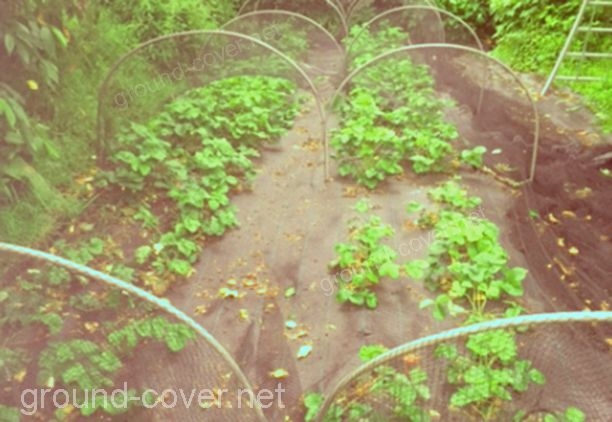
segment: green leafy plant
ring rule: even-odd
[[[86,265],[93,261],[97,257],[103,255],[105,250],[105,241],[99,238],[95,237],[88,240],[81,241],[78,245],[68,245],[66,241],[62,239],[55,242],[54,247],[67,258],[70,260],[80,264]],[[63,275],[62,279],[66,280],[68,272],[64,269],[59,268],[50,270],[53,272],[58,272]],[[61,282],[57,281],[51,284],[58,284]]]
[[[175,133],[179,136],[204,128],[210,132],[212,136],[226,139],[235,146],[246,145],[255,147],[275,141],[290,128],[298,110],[295,95],[296,86],[287,79],[257,76],[233,77],[224,79],[191,91],[185,96],[183,101],[176,101],[168,105],[167,110],[168,115],[163,117],[174,122],[176,127]]]
[[[470,166],[476,169],[483,167],[483,154],[487,151],[486,147],[482,146],[477,146],[472,149],[467,149],[462,151],[460,155],[461,161],[465,164]]]
[[[144,280],[160,293],[167,289],[168,275],[189,276],[200,251],[199,240],[206,236],[220,236],[228,229],[239,225],[229,198],[232,192],[244,189],[255,174],[251,159],[259,155],[253,147],[276,141],[289,126],[297,111],[293,95],[295,88],[290,82],[277,78],[255,77],[227,78],[192,91],[170,103],[146,125],[133,124],[118,137],[119,148],[113,155],[114,169],[104,174],[107,182],[140,194],[141,202],[135,217],[157,233],[152,243],[139,246],[135,253],[135,260],[140,266],[152,265],[156,274]],[[162,228],[148,201],[152,192],[171,201],[173,205],[170,218],[171,226]]]
[[[495,224],[475,214],[465,215],[481,203],[480,198],[469,196],[466,190],[460,186],[457,178],[432,189],[427,193],[441,208],[433,214],[421,211],[420,225],[425,225],[423,219],[427,218],[428,223],[433,227],[435,238],[430,246],[427,259],[410,261],[404,268],[406,274],[415,279],[423,279],[430,290],[439,293],[435,299],[426,299],[421,303],[421,307],[433,307],[433,314],[436,319],[442,319],[449,315],[467,314],[468,322],[477,322],[489,318],[491,310],[487,308],[487,303],[509,301],[510,307],[508,312],[513,313],[519,309],[510,299],[523,296],[522,282],[528,271],[518,267],[512,268],[508,266],[509,257],[499,242],[499,230]]]
[[[430,246],[427,259],[409,262],[404,269],[407,275],[416,279],[423,279],[427,287],[437,293],[437,297],[423,300],[420,307],[433,307],[433,316],[437,319],[460,315],[464,316],[464,325],[488,320],[500,316],[511,317],[519,315],[524,310],[515,300],[523,295],[522,283],[527,273],[526,269],[508,266],[508,255],[499,242],[499,230],[495,224],[475,214],[467,215],[482,202],[480,198],[469,196],[467,191],[458,183],[460,179],[456,177],[429,191],[429,196],[439,208],[431,213],[417,203],[410,203],[406,209],[410,212],[421,212],[421,220],[427,217],[428,226],[434,230],[435,239]],[[453,386],[449,405],[451,411],[461,412],[461,419],[500,420],[503,402],[512,400],[514,394],[524,393],[531,384],[545,384],[544,375],[532,366],[531,361],[519,359],[518,344],[514,330],[506,329],[480,332],[469,336],[464,345],[440,344],[433,353],[436,357],[447,361],[446,371],[448,383]]]
[[[133,217],[135,220],[142,221],[143,228],[156,230],[160,226],[159,218],[153,214],[150,208],[147,204],[144,204],[139,207],[137,211]]]
[[[565,411],[557,412],[540,412],[536,415],[529,415],[524,411],[520,411],[513,417],[513,422],[584,422],[586,418],[585,414],[579,409],[575,407],[568,407]]]
[[[131,355],[134,351],[136,347],[144,341],[152,340],[164,343],[171,352],[178,352],[184,349],[188,341],[195,339],[195,334],[193,330],[183,324],[177,323],[170,323],[165,317],[154,317],[145,319],[132,321],[120,329],[111,332],[108,336],[108,341],[120,355]]]
[[[429,190],[428,195],[432,200],[446,208],[453,210],[465,212],[472,210],[481,204],[482,200],[478,197],[470,197],[467,191],[459,184],[460,178],[456,177],[441,184],[437,187]]]
[[[336,244],[335,249],[338,257],[328,265],[335,271],[338,280],[338,290],[336,298],[341,303],[347,302],[359,306],[365,306],[371,309],[376,308],[378,302],[377,297],[373,289],[385,276],[396,280],[400,274],[400,266],[395,261],[397,254],[392,248],[380,242],[394,235],[394,231],[392,227],[383,223],[379,216],[371,216],[367,218],[356,218],[349,223],[349,242]],[[356,207],[364,212],[368,209],[366,203],[360,202]],[[345,277],[348,272],[349,276]]]
[[[348,393],[351,398],[345,408],[333,403],[328,410],[323,420],[327,422],[375,420],[386,420],[390,418],[414,422],[426,422],[431,420],[429,411],[425,409],[425,404],[430,398],[430,392],[427,383],[428,377],[425,371],[417,367],[409,369],[405,373],[387,365],[378,365],[368,375],[360,378]],[[317,393],[310,393],[305,396],[304,403],[307,409],[306,421],[312,421],[317,414],[323,402],[323,396]],[[376,345],[366,345],[361,347],[359,355],[363,362],[368,362],[388,350],[384,346]],[[383,412],[371,403],[384,403],[393,405]],[[366,400],[359,400],[362,396]]]
[[[319,393],[309,393],[304,396],[303,402],[306,409],[306,413],[304,417],[306,422],[310,422],[314,421],[319,411],[319,410],[323,403],[324,399],[323,395]]]
[[[349,36],[342,41],[346,46],[350,46],[350,65],[349,69],[353,70],[366,63],[383,52],[383,48],[388,50],[409,44],[409,35],[399,27],[389,26],[381,28],[381,30],[373,32],[366,27],[359,25],[353,25],[350,29]]]
[[[14,348],[0,347],[0,380],[9,383],[13,381],[13,377],[18,373],[24,370],[28,360],[27,355],[23,349]]]
[[[375,187],[388,176],[403,173],[401,162],[404,156],[402,141],[391,128],[376,125],[376,119],[383,114],[376,102],[376,98],[366,90],[354,89],[349,97],[351,111],[347,111],[343,127],[334,133],[331,143],[335,150],[335,157],[339,162],[339,175],[344,176],[352,176],[359,183],[371,189]]]
[[[508,255],[499,243],[499,230],[493,223],[475,216],[469,217],[454,211],[442,211],[434,229],[435,239],[429,249],[428,260],[414,261],[406,265],[405,272],[413,278],[424,279],[427,286],[432,290],[441,293],[434,299],[427,299],[422,302],[421,307],[433,306],[434,318],[443,319],[447,314],[456,315],[469,311],[469,322],[475,322],[487,318],[487,304],[491,301],[501,301],[508,297],[520,297],[523,293],[522,282],[528,272],[521,268],[508,268]]]
[[[122,366],[120,359],[113,353],[90,341],[77,339],[63,342],[53,342],[40,353],[38,383],[52,388],[57,381],[68,387],[76,387],[81,390],[91,390],[98,387],[113,387],[112,378]]]
[[[50,1],[45,4],[28,0],[21,2],[5,2],[0,5],[0,61],[3,65],[2,75],[0,81],[0,206],[22,199],[16,192],[23,191],[32,193],[39,202],[50,209],[61,201],[61,197],[47,182],[34,165],[36,159],[54,160],[59,157],[56,143],[49,139],[46,127],[37,116],[46,110],[36,103],[44,94],[39,91],[54,92],[59,81],[59,73],[57,64],[59,51],[67,46],[68,41],[61,29],[62,14],[71,11],[70,2]]]
[[[125,413],[135,406],[121,391],[121,396],[110,399],[107,395],[92,395],[94,389],[109,388],[114,386],[113,378],[122,367],[121,359],[112,352],[104,349],[95,343],[87,340],[77,339],[63,342],[53,342],[40,354],[38,380],[39,384],[53,389],[58,383],[73,391],[72,401],[78,403],[80,412],[83,416],[89,416],[99,410],[110,415],[116,415]],[[136,396],[135,390],[131,389],[126,393],[130,396]]]
[[[509,2],[502,0],[491,0],[490,5],[490,10],[494,20],[496,46],[494,54],[505,60],[515,68],[525,71],[531,71],[544,68],[549,69],[561,48],[576,15],[579,1],[560,2],[532,0],[518,2]]]
[[[37,270],[28,277],[18,277],[15,285],[0,291],[0,298],[5,297],[5,299],[0,301],[3,305],[0,315],[0,326],[7,329],[25,327],[34,324],[42,324],[52,336],[61,332],[64,323],[61,314],[63,303],[61,297],[50,295],[48,290],[62,291],[55,286],[43,284],[45,280],[44,272]],[[7,300],[8,296],[12,300]]]
[[[150,264],[156,272],[144,278],[146,284],[151,285],[156,292],[162,293],[173,279],[170,275],[185,277],[192,273],[192,266],[199,255],[202,239],[207,236],[221,236],[226,230],[238,226],[234,208],[230,202],[230,195],[247,187],[255,173],[251,159],[259,155],[253,147],[277,140],[290,125],[297,112],[294,94],[295,86],[284,79],[261,77],[242,77],[225,79],[192,91],[168,104],[161,112],[145,125],[133,124],[118,137],[118,147],[112,158],[115,168],[103,174],[107,183],[138,193],[139,207],[135,217],[156,232],[149,243],[139,246],[134,255],[136,262],[144,268]],[[160,218],[152,213],[151,197],[165,198],[174,206],[170,209],[165,207],[164,225],[160,227]]]
[[[125,0],[116,1],[104,0],[102,4],[126,23],[135,24],[139,39],[143,42],[155,37],[169,33],[197,29],[216,29],[218,24],[230,18],[234,15],[237,2],[233,0],[221,3],[215,2],[202,2],[198,0],[171,1],[161,3],[149,0],[145,0],[135,4]]]
[[[451,408],[461,409],[486,421],[499,420],[499,413],[501,406],[501,402],[512,400],[512,393],[524,393],[531,383],[544,384],[545,380],[543,374],[533,367],[529,361],[519,359],[515,334],[509,330],[494,330],[471,335],[467,340],[465,346],[465,353],[460,352],[456,345],[443,344],[437,347],[434,354],[438,358],[446,360],[448,364],[447,377],[448,383],[457,387],[450,399]]]

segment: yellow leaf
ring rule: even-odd
[[[13,376],[13,377],[15,381],[20,383],[23,382],[24,379],[27,373],[25,369],[22,369]]]
[[[39,89],[39,87],[36,81],[32,80],[27,80],[27,84],[29,89],[34,91]]]
[[[246,309],[240,309],[239,314],[240,319],[243,321],[248,321],[249,319],[249,311]]]

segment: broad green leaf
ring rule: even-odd
[[[568,407],[565,412],[564,415],[565,418],[565,422],[582,422],[586,421],[586,417],[584,413],[579,409],[575,407]]]
[[[428,267],[427,261],[423,260],[415,260],[408,263],[404,266],[404,270],[407,276],[413,279],[423,279],[425,276],[425,272]]]
[[[388,348],[382,345],[365,345],[360,348],[359,352],[359,356],[362,362],[367,362],[371,360],[388,351]]]
[[[381,266],[379,271],[380,275],[380,276],[384,277],[387,276],[393,279],[397,279],[399,276],[400,271],[400,267],[396,264],[392,262],[386,262]]]

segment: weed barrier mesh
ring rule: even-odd
[[[11,327],[3,336],[3,344],[20,351],[20,355],[2,353],[3,387],[0,397],[3,404],[17,408],[25,415],[45,414],[49,421],[55,411],[75,416],[81,407],[115,406],[118,415],[134,420],[185,420],[197,414],[199,419],[238,421],[265,420],[254,389],[229,354],[206,330],[172,304],[128,283],[90,268],[48,253],[8,244],[0,243],[3,261],[13,270],[14,283],[3,283],[3,292],[10,294],[10,311],[5,315],[4,328]],[[131,398],[130,404],[125,403],[121,395],[127,392]],[[44,325],[50,330],[50,336],[41,337]],[[42,388],[51,389],[47,395],[42,395]],[[54,388],[55,384],[61,384],[63,388]],[[103,390],[98,395],[94,389]],[[31,316],[36,320],[25,320]],[[101,402],[108,397],[108,403]]]
[[[609,346],[604,339],[612,333],[612,312],[576,312],[531,315],[487,322],[448,331],[416,340],[391,350],[366,363],[341,381],[328,395],[317,418],[318,421],[342,421],[365,420],[378,421],[429,420],[456,421],[479,420],[510,420],[522,410],[523,420],[540,421],[546,414],[561,415],[570,407],[579,408],[589,420],[605,421],[612,417],[612,387],[609,382],[612,377]],[[456,347],[460,355],[466,354],[466,346],[485,333],[511,332],[517,339],[517,352],[519,359],[526,360],[544,375],[544,385],[531,386],[522,394],[510,389],[507,401],[488,402],[485,407],[492,405],[491,413],[486,417],[468,404],[460,407],[448,405],[466,378],[454,376],[447,360],[438,356],[442,347]],[[488,388],[489,379],[483,378],[480,386],[476,383],[476,388]]]
[[[238,16],[218,31],[191,31],[157,38],[142,45],[116,61],[99,92],[98,131],[101,150],[111,149],[116,135],[129,124],[146,122],[166,104],[190,90],[235,76],[264,75],[285,78],[313,96],[320,121],[320,139],[327,148],[327,122],[336,107],[344,105],[352,87],[359,85],[385,92],[402,74],[387,74],[385,78],[368,79],[368,74],[393,60],[404,60],[424,67],[434,80],[433,95],[454,102],[443,111],[446,119],[457,127],[463,147],[485,144],[491,147],[484,162],[496,175],[514,182],[533,180],[539,136],[539,117],[528,91],[515,72],[482,53],[482,44],[464,22],[427,1],[300,1],[266,0],[245,2]],[[528,420],[536,420],[545,412],[557,412],[573,405],[595,420],[607,420],[611,416],[609,351],[603,339],[610,336],[610,312],[525,317],[456,330],[410,343],[381,356],[348,376],[329,396],[320,420],[329,420],[331,413],[354,409],[356,404],[377,415],[364,420],[396,420],[400,398],[413,393],[401,389],[393,394],[374,388],[377,382],[421,367],[426,372],[430,399],[425,402],[426,415],[434,420],[467,420],[468,414],[447,407],[454,391],[446,380],[447,365],[434,357],[436,347],[444,341],[465,353],[466,342],[474,333],[502,329],[515,331],[519,356],[532,362],[543,374],[547,382],[499,407],[498,420],[507,420],[520,409],[526,411]],[[71,274],[81,274],[79,290],[92,290],[92,298],[131,297],[120,311],[103,311],[110,326],[128,324],[141,311],[150,316],[166,316],[169,322],[186,324],[196,335],[177,356],[162,343],[144,342],[123,368],[119,379],[139,388],[229,390],[220,406],[214,401],[196,408],[167,410],[162,403],[150,411],[135,414],[130,420],[182,420],[192,418],[215,420],[262,420],[262,412],[255,406],[237,407],[238,398],[230,392],[253,389],[234,361],[204,329],[167,302],[109,276],[33,250],[0,243],[0,251],[21,256],[3,284],[17,295],[45,295],[57,288],[45,286],[55,268],[68,268]],[[348,32],[348,23],[365,23],[369,33],[378,34],[390,25],[399,28],[408,35],[401,46],[385,46],[373,52],[370,60],[352,67],[353,44],[345,45],[345,54],[338,44]],[[82,309],[84,303],[68,302],[73,309],[57,309],[68,321],[57,339],[70,341],[72,334],[87,333],[105,351],[112,351],[110,345],[97,342],[108,327],[93,324],[101,316]],[[44,331],[9,332],[9,342],[26,347],[35,363],[38,350],[28,348]],[[372,331],[398,316],[381,312],[372,319]],[[13,385],[4,393],[2,402],[19,404],[19,393]],[[39,286],[21,283],[20,277],[37,273],[45,280]],[[404,105],[413,115],[422,112],[418,103]],[[26,371],[25,383],[37,384],[29,374],[35,371]],[[45,317],[44,325],[57,323],[56,317]],[[53,300],[42,308],[43,315],[53,308]],[[40,259],[50,262],[41,268],[34,263]],[[345,327],[353,328],[354,321],[347,317]],[[328,368],[315,367],[320,374],[332,371]],[[326,170],[331,150],[325,149]],[[287,354],[287,365],[295,363],[291,354]],[[83,292],[65,291],[66,296]]]

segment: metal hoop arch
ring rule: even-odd
[[[342,30],[341,38],[345,37],[348,33],[348,25],[346,17],[346,13],[343,7],[339,5],[336,1],[332,0],[325,0],[325,2],[329,7],[333,9],[335,13],[339,18]],[[241,6],[238,11],[237,15],[243,14],[246,6],[250,4],[252,0],[246,0]],[[285,10],[283,9],[261,9],[264,10]],[[251,13],[250,11],[245,13]]]
[[[401,47],[384,53],[374,58],[351,72],[340,84],[328,102],[328,107],[335,103],[337,99],[346,86],[352,79],[371,65],[394,55],[412,51],[430,49],[452,49],[475,54],[490,60],[501,66],[507,72],[508,72],[524,91],[529,101],[534,117],[534,134],[532,156],[530,165],[528,178],[517,182],[520,184],[530,183],[534,180],[539,146],[540,134],[540,121],[538,109],[526,86],[516,73],[505,64],[499,60],[489,55],[482,51],[469,47],[451,44],[431,43]],[[326,147],[325,154],[329,155],[329,151]]]
[[[106,284],[126,291],[152,304],[181,321],[198,333],[224,360],[230,367],[237,376],[242,384],[252,392],[254,391],[250,383],[240,368],[221,344],[204,328],[185,313],[171,305],[169,301],[161,299],[146,291],[140,288],[109,275],[52,254],[37,250],[21,246],[0,242],[0,252],[7,252],[49,262],[83,275],[100,281]],[[265,422],[266,419],[260,407],[255,407],[259,422]]]
[[[408,6],[403,6],[388,10],[376,16],[362,25],[362,29],[346,48],[347,54],[350,53],[352,47],[355,42],[368,27],[373,24],[382,19],[388,15],[407,10],[412,10],[421,9],[434,11],[439,16],[441,14],[445,15],[451,18],[467,29],[476,42],[478,49],[484,52],[484,47],[480,39],[472,27],[464,20],[458,16],[446,10],[434,6],[416,5],[410,5]],[[443,31],[444,37],[443,43],[446,43],[445,33]]]
[[[238,38],[246,40],[258,45],[270,51],[285,61],[299,73],[307,83],[315,98],[321,122],[321,135],[324,146],[324,152],[327,148],[327,118],[323,101],[314,83],[301,67],[292,59],[274,47],[256,38],[236,32],[220,30],[193,30],[189,31],[184,31],[158,37],[151,39],[141,44],[119,58],[111,67],[101,85],[98,92],[97,119],[97,141],[100,154],[104,153],[105,146],[105,133],[104,124],[105,116],[103,102],[106,96],[109,83],[119,67],[128,59],[136,54],[145,48],[160,42],[177,38],[200,35],[223,36]],[[329,173],[328,164],[328,157],[326,153],[324,160],[324,170],[327,178]]]
[[[224,23],[219,29],[222,30],[231,24],[251,16],[271,14],[288,16],[303,20],[315,26],[325,34],[334,44],[341,55],[345,54],[342,46],[334,36],[323,26],[318,22],[311,18],[302,14],[286,10],[278,9],[266,9],[264,10],[258,10],[242,14],[239,14],[235,17]]]
[[[495,330],[530,325],[542,325],[552,323],[575,322],[612,322],[612,311],[584,311],[580,312],[566,312],[537,314],[520,316],[506,319],[499,319],[453,329],[418,339],[397,347],[386,352],[359,367],[343,378],[332,390],[323,403],[314,421],[322,422],[326,412],[332,404],[336,395],[341,391],[354,379],[380,365],[388,362],[404,354],[445,341],[453,340],[473,334]]]
[[[442,24],[443,43],[446,43],[446,35],[443,23],[440,15],[446,15],[457,22],[467,30],[476,42],[478,49],[484,52],[485,50],[483,45],[480,39],[472,27],[464,20],[458,16],[446,10],[434,6],[418,5],[411,5],[407,6],[403,6],[388,10],[376,16],[369,21],[362,25],[362,29],[346,48],[347,55],[350,55],[351,48],[355,42],[370,26],[388,15],[407,10],[415,10],[419,9],[426,10],[431,10],[435,12],[439,20]],[[487,81],[486,78],[482,87],[481,85],[476,113],[478,114],[481,111],[485,88]]]
[[[351,25],[351,20],[353,16],[355,9],[359,4],[362,0],[355,0],[349,4],[348,8],[346,8],[346,14],[347,14],[346,18],[347,24]],[[437,4],[433,1],[427,0],[423,0],[424,4],[424,6],[429,5],[437,8]]]

